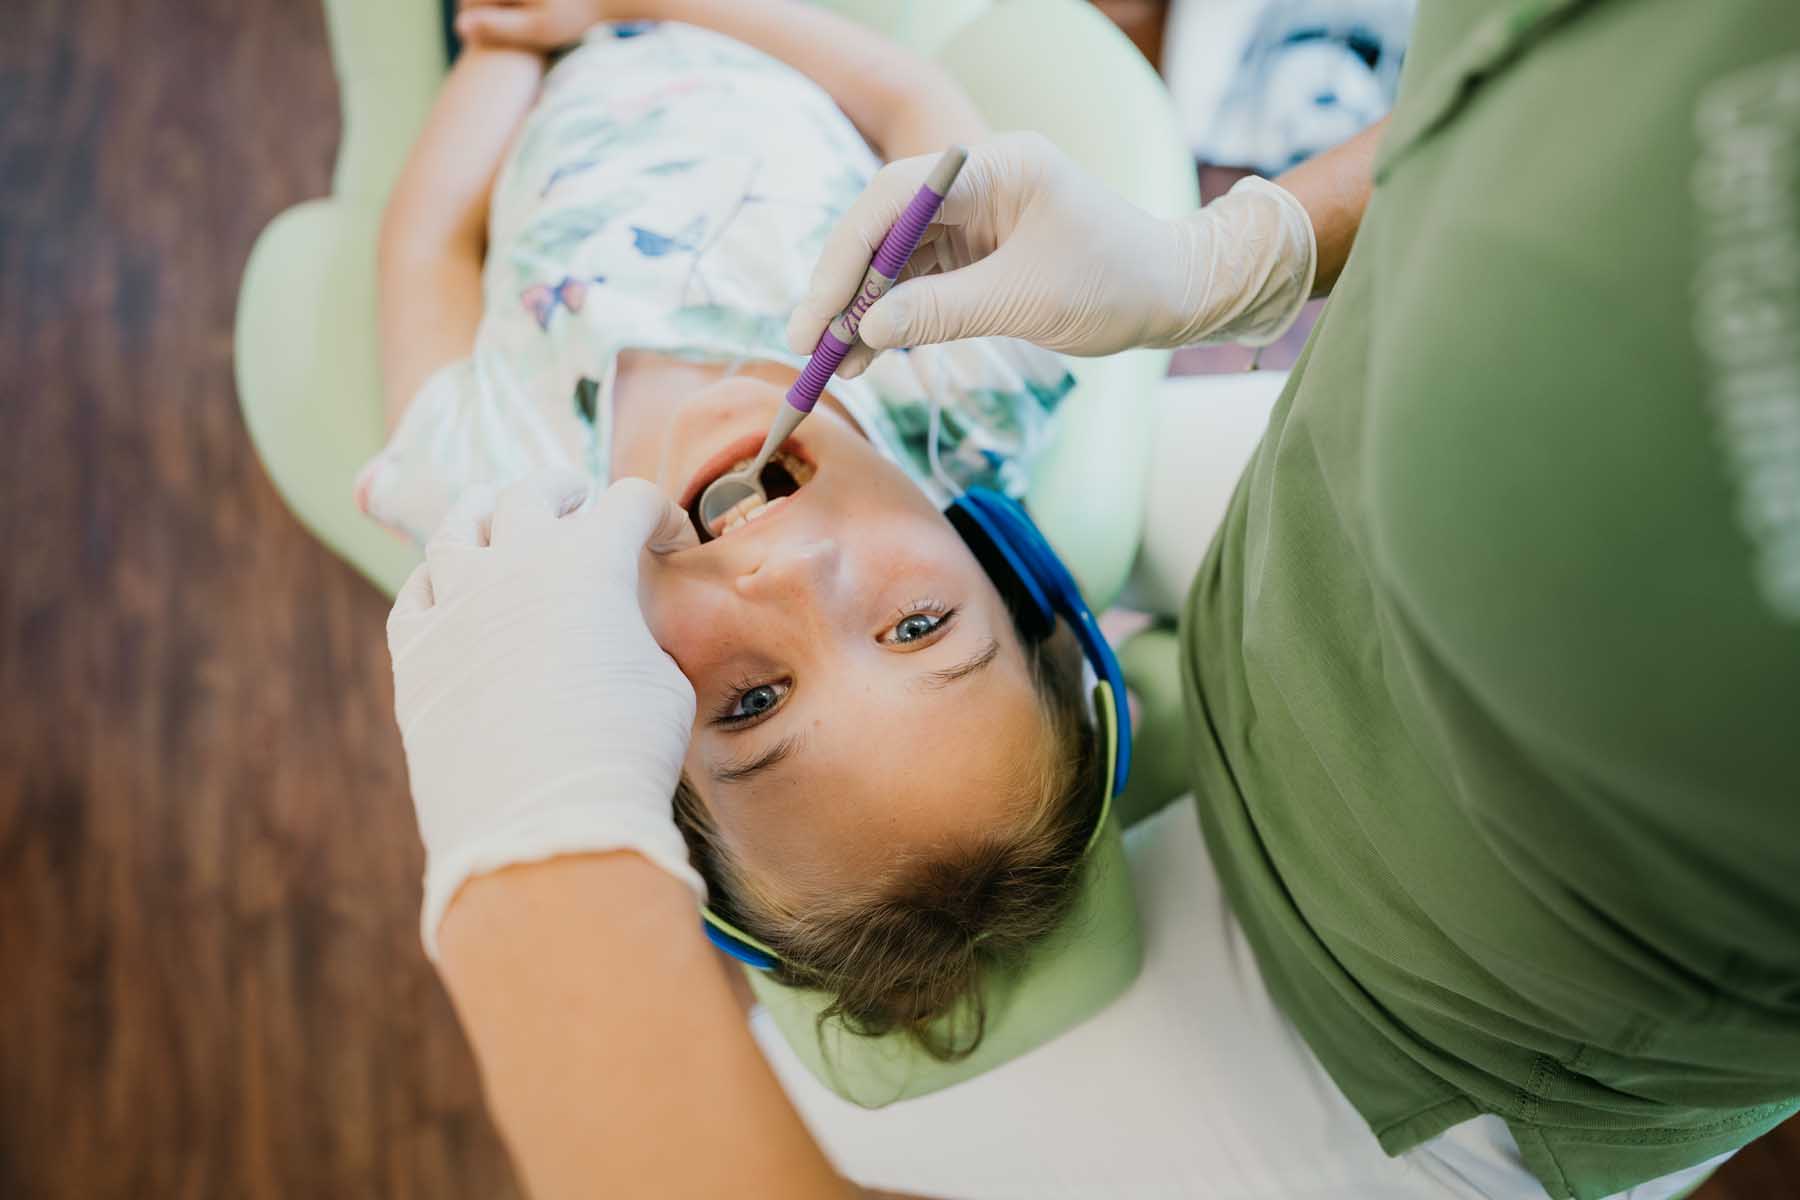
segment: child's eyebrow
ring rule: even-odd
[[[728,762],[713,769],[714,779],[721,783],[742,783],[790,758],[800,749],[803,738],[801,734],[792,734],[778,742],[766,751],[745,762],[735,763]]]
[[[997,658],[1000,648],[997,639],[989,637],[982,648],[967,660],[947,668],[929,672],[920,677],[920,681],[927,689],[938,690],[964,679],[987,667]]]

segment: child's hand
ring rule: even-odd
[[[455,31],[465,42],[549,52],[577,42],[595,23],[609,18],[605,0],[459,0],[459,13],[455,22]]]

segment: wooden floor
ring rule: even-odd
[[[254,235],[282,207],[325,192],[338,123],[320,8],[313,0],[189,0],[165,5],[98,0],[12,0],[0,36],[0,800],[0,1198],[504,1197],[516,1194],[452,1014],[416,942],[421,854],[405,789],[383,641],[384,600],[304,533],[278,500],[247,443],[233,391],[231,331],[237,284]]]
[[[0,1028],[0,1196],[8,1200],[331,1197],[502,1198],[516,1194],[449,1007],[416,946],[419,853],[391,713],[381,597],[311,540],[281,506],[250,450],[232,394],[231,325],[239,274],[256,231],[282,207],[325,191],[337,121],[321,16],[311,0],[192,0],[162,6],[106,0],[12,0],[0,36]],[[1712,1200],[1764,1200],[1800,1194],[1800,1131],[1749,1149],[1706,1194]]]

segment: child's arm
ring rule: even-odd
[[[672,20],[709,28],[751,46],[805,74],[824,89],[883,157],[893,159],[938,150],[950,143],[978,140],[987,134],[986,125],[958,84],[935,64],[854,21],[800,0],[465,0],[456,28],[463,37],[548,51],[574,40],[596,21],[623,19]]]
[[[544,70],[543,56],[528,50],[470,47],[454,65],[394,187],[385,210],[378,245],[378,312],[382,369],[389,428],[396,423],[408,402],[434,370],[470,352],[481,315],[481,285],[489,196],[507,145],[536,97]]]

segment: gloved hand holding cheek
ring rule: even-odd
[[[1248,178],[1219,200],[1179,219],[1164,221],[1132,205],[1089,176],[1040,134],[1008,134],[971,148],[969,158],[897,286],[869,308],[840,376],[855,376],[879,350],[983,336],[1010,336],[1076,355],[1106,355],[1136,346],[1170,347],[1210,340],[1266,344],[1285,332],[1311,292],[1317,255],[1311,222],[1301,203],[1281,186]],[[893,162],[881,170],[828,238],[807,295],[790,318],[789,347],[810,353],[825,325],[852,299],[874,251],[937,159],[931,155]]]
[[[438,925],[459,887],[473,876],[559,855],[633,849],[704,894],[670,812],[695,712],[694,690],[645,627],[637,595],[640,555],[692,545],[695,535],[686,515],[647,481],[626,478],[594,497],[585,478],[555,473],[519,482],[500,494],[481,488],[460,502],[426,546],[426,560],[404,584],[388,622],[388,638],[395,674],[395,701],[427,863],[421,937],[435,961]]]

